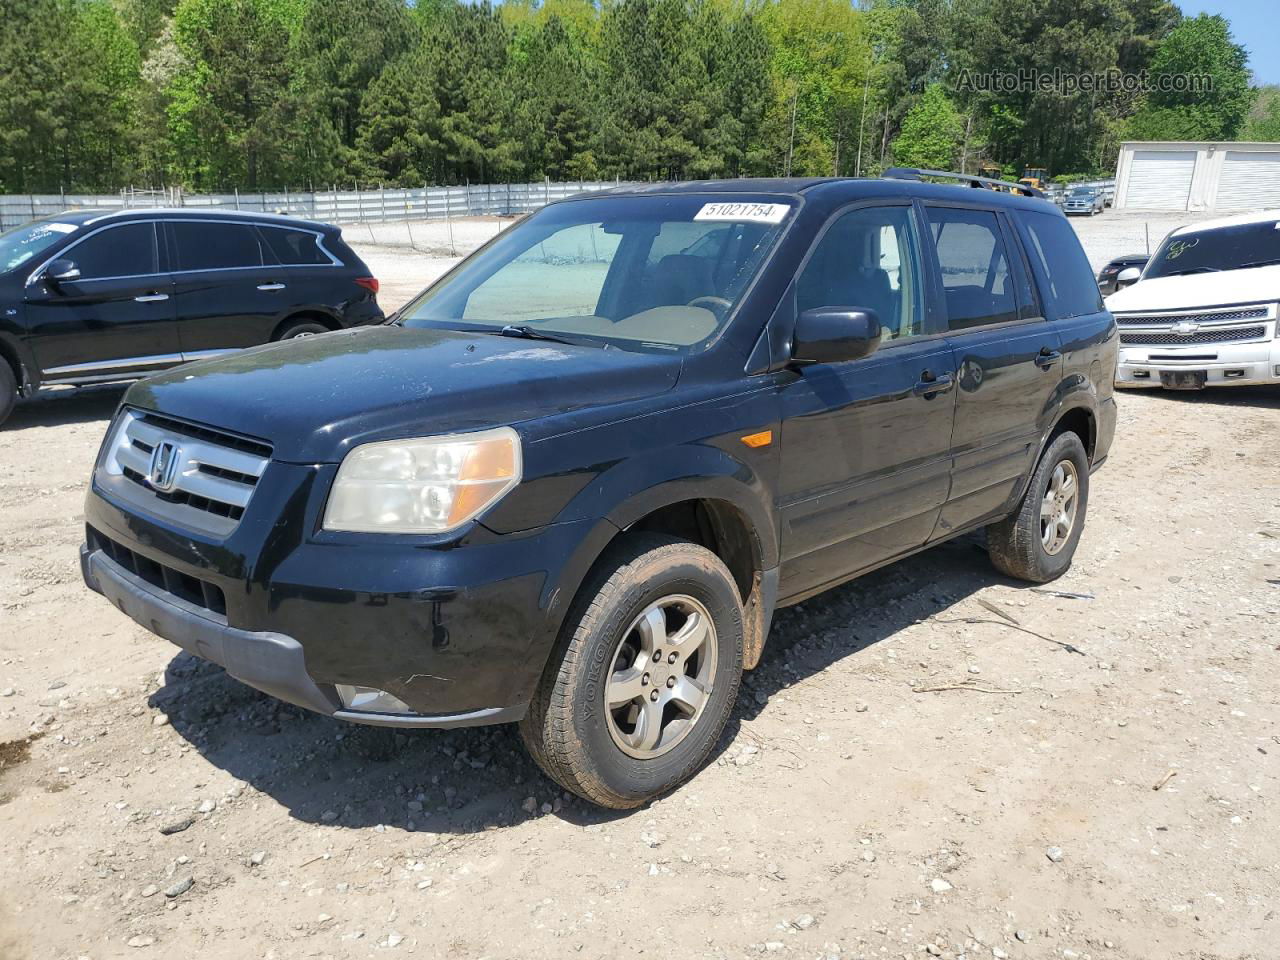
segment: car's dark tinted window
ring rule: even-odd
[[[1052,316],[1063,318],[1095,313],[1102,310],[1101,296],[1090,265],[1074,230],[1063,217],[1051,213],[1022,212],[1020,216],[1028,237],[1027,250],[1042,278],[1040,282],[1041,293]]]
[[[110,227],[90,236],[75,246],[65,256],[75,262],[81,273],[81,279],[98,279],[151,274],[157,272],[155,229],[152,222],[141,222]]]
[[[174,221],[171,225],[176,246],[178,270],[206,270],[261,266],[264,261],[258,234],[252,225],[221,222]]]
[[[316,235],[307,231],[272,227],[259,227],[260,232],[275,260],[284,265],[329,265],[332,261],[318,245]]]
[[[928,216],[942,277],[950,330],[956,330],[1018,319],[1018,311],[1007,253],[997,217],[992,212],[956,208],[928,207]]]

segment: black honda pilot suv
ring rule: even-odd
[[[519,722],[525,744],[548,776],[605,807],[634,808],[691,776],[709,756],[731,713],[743,671],[759,664],[774,611],[912,553],[981,527],[998,570],[1041,583],[1067,570],[1084,526],[1091,471],[1104,460],[1114,432],[1117,335],[1078,240],[1061,212],[1044,199],[921,181],[901,172],[899,179],[743,180],[626,189],[551,204],[495,238],[402,309],[392,325],[331,333],[191,365],[141,381],[129,390],[102,446],[86,502],[85,582],[146,628],[273,696],[339,719],[404,728]]]

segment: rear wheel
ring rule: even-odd
[[[1039,583],[1048,582],[1062,575],[1069,568],[1085,522],[1089,488],[1088,458],[1082,441],[1075,432],[1064,432],[1056,437],[1042,456],[1018,510],[1009,517],[987,528],[988,551],[996,568],[1013,577]]]
[[[277,339],[282,341],[306,337],[328,332],[330,328],[319,322],[310,320],[300,320],[289,324],[282,330]]]
[[[0,426],[4,423],[11,414],[16,404],[18,396],[18,385],[12,369],[4,359],[0,357]]]
[[[521,735],[533,758],[552,779],[570,791],[603,806],[621,809],[636,807],[664,793],[693,775],[703,764],[723,730],[734,703],[742,674],[743,614],[737,586],[719,558],[701,546],[664,537],[637,534],[613,553],[584,590],[570,616],[558,653],[548,667],[521,726]]]

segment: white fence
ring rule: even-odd
[[[342,223],[445,219],[468,216],[521,214],[535,210],[552,201],[585,192],[597,191],[620,185],[617,181],[580,181],[576,182],[489,184],[413,189],[375,189],[358,191],[186,194],[179,190],[134,192],[104,195],[66,194],[42,195],[0,195],[0,230],[71,209],[114,209],[173,206],[287,214],[313,220]]]

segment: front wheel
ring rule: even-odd
[[[520,728],[526,747],[543,770],[561,786],[601,806],[622,809],[637,807],[682,783],[702,766],[723,730],[735,702],[742,672],[743,616],[737,585],[719,558],[699,545],[664,537],[637,534],[613,552],[581,594],[565,626],[566,634],[543,678]]]
[[[1083,443],[1075,432],[1064,432],[1055,438],[1041,458],[1018,510],[1009,517],[987,527],[988,551],[994,565],[1008,575],[1035,583],[1044,583],[1058,578],[1069,568],[1084,525],[1089,493],[1089,463]]]

